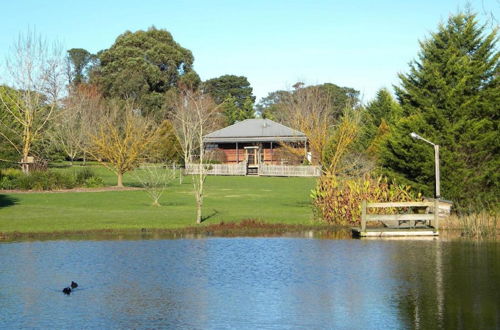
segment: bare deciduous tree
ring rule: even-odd
[[[99,112],[102,111],[103,101],[100,95],[93,86],[79,85],[78,87],[71,89],[70,93],[63,103],[63,108],[55,118],[48,134],[52,143],[54,144],[56,148],[64,152],[72,162],[78,155],[82,155],[85,161],[85,152],[90,143],[90,132],[94,133],[98,126],[97,121],[99,117]]]
[[[324,169],[323,169],[326,174],[335,176],[352,170],[353,168],[360,167],[358,158],[355,154],[350,152],[356,138],[358,137],[360,129],[360,114],[354,110],[350,110],[346,109],[338,124],[333,127],[331,136],[328,142],[329,143],[328,148],[323,155]]]
[[[0,93],[0,100],[5,110],[5,117],[0,119],[3,127],[12,129],[8,135],[0,130],[0,135],[5,139],[18,151],[22,158],[22,168],[25,173],[29,172],[28,160],[34,143],[41,139],[44,130],[53,118],[58,106],[58,101],[64,88],[63,59],[61,47],[55,44],[51,46],[36,33],[30,31],[26,34],[19,36],[17,41],[14,45],[11,53],[7,60],[7,70],[10,76],[8,80],[16,93]],[[16,135],[17,139],[9,138]]]
[[[149,196],[153,201],[152,206],[161,206],[159,200],[163,194],[167,187],[176,177],[176,167],[170,168],[161,164],[145,164],[135,171],[134,175]]]
[[[132,104],[128,103],[124,104],[120,102],[113,102],[97,114],[99,115],[95,130],[89,131],[90,143],[86,151],[104,166],[114,172],[117,176],[117,187],[123,187],[123,174],[136,168],[147,154],[151,143],[154,139],[156,131],[153,121],[135,112]]]
[[[207,170],[210,165],[206,164],[210,159],[210,154],[205,148],[203,140],[204,136],[220,126],[221,117],[220,114],[220,107],[216,105],[210,96],[197,91],[193,91],[186,89],[181,92],[177,103],[173,111],[172,120],[177,135],[180,142],[186,164],[192,164],[195,168],[192,178],[197,209],[196,216],[196,223],[202,223],[202,211],[204,192],[204,184],[207,174]]]
[[[277,120],[287,125],[304,133],[307,137],[310,150],[312,154],[312,163],[317,164],[321,162],[321,155],[332,133],[332,114],[331,97],[328,93],[316,86],[304,88],[297,86],[296,90],[284,99],[277,106]],[[304,150],[293,145],[282,143],[283,146],[290,152],[303,157],[305,156]]]

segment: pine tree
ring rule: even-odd
[[[246,99],[240,108],[237,103],[236,98],[232,96],[228,96],[222,104],[222,111],[226,119],[228,125],[231,125],[238,121],[241,121],[246,119],[255,118],[253,106],[253,101],[250,97]]]
[[[413,141],[408,133],[414,132],[440,145],[442,196],[462,204],[469,203],[475,200],[492,201],[499,195],[500,169],[499,151],[500,137],[498,124],[500,98],[499,79],[499,54],[496,47],[497,41],[496,30],[485,34],[485,26],[480,26],[474,13],[460,13],[449,18],[446,24],[439,25],[438,32],[431,34],[431,38],[420,43],[421,49],[417,59],[411,63],[409,73],[399,75],[402,84],[396,88],[396,93],[403,110],[403,117],[397,123],[384,147],[381,164],[387,174],[397,178],[404,183],[409,183],[421,190],[427,195],[432,196],[434,187],[434,165],[433,148],[421,141]]]
[[[377,92],[375,99],[368,103],[363,113],[363,129],[360,141],[361,148],[370,149],[369,153],[373,156],[377,157],[378,155],[379,145],[387,134],[390,126],[393,126],[401,116],[402,111],[399,104],[387,89],[383,88]]]

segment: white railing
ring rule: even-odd
[[[319,177],[321,174],[321,170],[320,166],[307,166],[301,165],[297,166],[293,165],[274,165],[260,164],[258,168],[257,174],[261,176],[275,176],[298,177]],[[207,175],[215,175],[242,176],[247,175],[247,162],[242,162],[238,164],[208,164],[204,165]],[[198,164],[187,164],[185,170],[185,174],[199,174],[199,168]]]
[[[206,174],[211,175],[234,175],[239,176],[239,175],[243,176],[247,174],[247,166],[246,162],[242,162],[238,164],[205,164],[204,167],[206,171]],[[185,170],[185,174],[199,174],[199,164],[187,164]]]
[[[311,166],[301,165],[297,166],[291,165],[273,165],[261,164],[259,168],[259,175],[264,176],[286,176],[293,177],[291,176],[304,177],[319,177],[321,174],[321,170],[320,166],[315,166],[309,165]]]

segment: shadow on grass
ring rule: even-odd
[[[18,199],[10,196],[4,195],[0,195],[0,208],[11,206],[12,206],[18,203]]]
[[[202,223],[218,214],[219,213],[218,211],[214,209],[212,213],[203,217],[202,217],[201,221]]]

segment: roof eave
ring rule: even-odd
[[[246,142],[306,142],[308,137],[287,136],[289,137],[205,137],[204,140],[205,143],[225,143]]]

